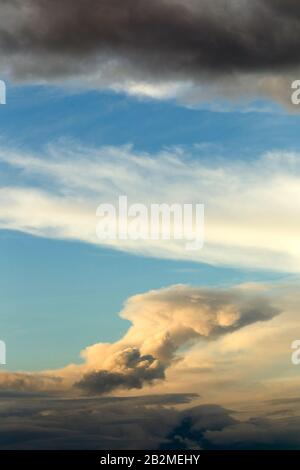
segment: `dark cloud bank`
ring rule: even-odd
[[[236,418],[233,411],[214,404],[196,406],[180,411],[178,405],[188,404],[195,396],[181,394],[124,398],[110,397],[95,399],[59,399],[51,397],[19,396],[18,401],[9,394],[1,397],[0,426],[0,449],[103,449],[107,450],[120,449],[252,449],[300,449],[300,418],[295,416],[292,407],[282,415],[273,413],[272,418],[265,416],[242,420]],[[290,406],[288,399],[284,407]]]
[[[234,77],[241,92],[247,92],[247,88],[255,88],[248,76],[248,85],[237,79],[245,74],[255,74],[257,81],[270,74],[277,77],[280,83],[293,75],[296,80],[300,61],[300,3],[296,0],[213,0],[75,0],[2,0],[0,4],[1,13],[0,26],[0,48],[2,59],[1,69],[16,79],[32,81],[84,76],[91,84],[94,80],[101,86],[117,85],[127,80],[167,81],[190,80],[195,83],[215,81],[220,83]],[[279,85],[274,82],[257,86],[257,92],[275,94]]]

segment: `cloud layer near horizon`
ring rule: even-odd
[[[133,449],[150,450],[192,449],[196,450],[207,449],[300,449],[299,433],[300,423],[298,400],[282,399],[276,403],[262,402],[263,410],[255,410],[255,403],[251,402],[252,411],[240,407],[238,412],[223,406],[205,403],[197,406],[191,402],[197,398],[187,394],[165,394],[140,397],[126,397],[87,399],[69,399],[29,396],[1,396],[0,423],[0,450],[15,450],[67,450],[89,449],[108,450]],[[180,409],[179,405],[185,405],[185,409]]]
[[[289,105],[291,81],[298,78],[299,68],[300,10],[297,0],[257,0],[251,1],[217,0],[213,2],[206,0],[129,0],[125,2],[120,0],[52,0],[6,0],[1,2],[0,37],[0,49],[2,60],[2,73],[16,80],[33,83],[72,80],[84,86],[91,87],[122,89],[134,94],[147,95],[159,98],[177,96],[190,104],[208,100],[214,96],[225,98],[266,96]]]

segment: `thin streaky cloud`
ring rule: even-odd
[[[286,272],[299,272],[300,260],[299,242],[300,232],[300,193],[300,157],[298,153],[270,152],[250,161],[222,159],[215,159],[213,164],[207,159],[196,159],[195,155],[181,149],[166,150],[154,155],[136,152],[132,147],[107,147],[91,150],[84,148],[70,147],[66,148],[53,146],[45,155],[34,155],[2,149],[0,155],[5,176],[5,169],[14,168],[19,185],[4,185],[0,191],[0,228],[20,231],[38,236],[98,244],[119,250],[145,256],[207,263],[218,266],[234,266]],[[144,203],[147,207],[154,203],[188,203],[205,205],[204,247],[200,250],[187,251],[185,240],[99,240],[96,234],[97,219],[96,210],[100,203],[118,204],[119,195],[126,195],[129,203]]]

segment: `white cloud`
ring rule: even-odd
[[[205,248],[198,251],[185,251],[185,241],[126,241],[114,240],[102,242],[110,247],[142,255],[223,265],[275,270],[285,272],[299,272],[300,260],[300,155],[292,153],[269,153],[253,161],[240,161],[218,160],[213,163],[178,149],[166,150],[156,155],[139,154],[130,147],[104,147],[97,150],[89,150],[75,147],[65,148],[51,147],[46,155],[38,156],[1,149],[0,155],[3,171],[2,180],[5,180],[5,168],[13,167],[17,177],[20,172],[20,184],[3,186],[0,192],[0,228],[13,229],[46,237],[78,240],[99,245],[100,241],[96,236],[96,209],[100,203],[116,203],[119,195],[127,195],[130,203],[184,203],[205,204]]]

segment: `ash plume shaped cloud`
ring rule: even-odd
[[[267,297],[250,289],[235,288],[226,290],[207,289],[178,285],[132,297],[128,300],[120,316],[130,321],[132,326],[121,340],[112,344],[98,344],[86,349],[83,354],[88,369],[80,381],[74,384],[84,392],[93,395],[110,393],[119,389],[139,389],[158,380],[164,380],[167,369],[180,360],[179,350],[183,347],[187,347],[202,339],[215,339],[227,333],[232,332],[252,323],[269,320],[279,313]]]
[[[140,351],[135,348],[129,348],[120,352],[117,357],[119,368],[118,372],[104,370],[102,371],[96,371],[88,374],[79,382],[75,385],[84,391],[94,394],[106,394],[120,388],[133,389],[141,389],[145,383],[151,383],[155,380],[161,379],[165,379],[164,366],[151,355],[141,356]]]
[[[61,393],[77,395],[81,393],[94,396],[111,394],[123,390],[141,389],[167,379],[167,371],[182,360],[190,347],[201,341],[215,341],[227,333],[231,333],[251,324],[270,320],[281,312],[273,304],[272,299],[258,288],[250,286],[241,286],[225,289],[214,289],[176,285],[170,287],[137,295],[128,299],[120,316],[131,323],[130,328],[122,338],[114,343],[98,343],[86,348],[82,353],[83,364],[71,364],[64,368],[38,373],[15,373],[6,372],[0,373],[0,393],[8,392],[13,393]]]
[[[257,0],[251,1],[217,0],[213,2],[206,0],[125,0],[52,0],[13,0],[1,2],[0,37],[0,48],[4,70],[15,79],[34,81],[73,78],[83,80],[90,86],[121,88],[133,93],[148,94],[158,97],[177,93],[189,102],[203,99],[202,84],[206,85],[212,94],[231,96],[233,94],[255,94],[270,95],[286,103],[290,88],[285,89],[291,77],[299,72],[300,6],[296,0]],[[183,90],[171,86],[178,82],[188,82],[192,86]]]

